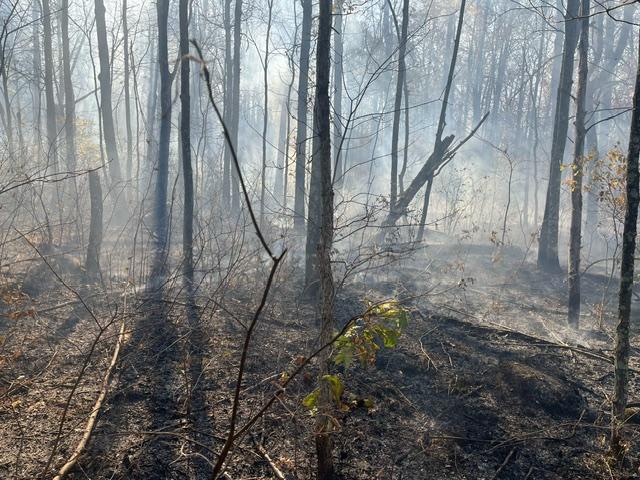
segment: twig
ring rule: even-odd
[[[498,477],[500,473],[508,463],[511,458],[515,452],[516,448],[515,446],[508,454],[503,462],[497,470],[492,478],[492,480],[496,480]]]
[[[275,477],[279,480],[286,480],[286,477],[273,461],[268,454],[262,445],[260,444],[253,437],[253,441],[256,449],[268,464],[270,467]]]

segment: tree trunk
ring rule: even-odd
[[[171,113],[172,109],[171,96],[171,83],[168,60],[168,38],[167,31],[169,6],[169,0],[158,0],[157,5],[158,39],[158,58],[160,73],[160,100],[161,110],[159,144],[158,148],[157,171],[155,194],[154,216],[155,224],[155,256],[152,275],[154,286],[159,286],[161,282],[161,276],[165,269],[168,229],[167,206],[168,168],[171,127]]]
[[[181,60],[180,65],[180,92],[181,106],[180,141],[184,187],[183,239],[183,269],[185,285],[189,293],[193,287],[194,274],[193,267],[193,219],[194,209],[193,176],[191,158],[191,133],[190,128],[191,122],[190,107],[190,71],[188,27],[189,19],[189,0],[180,0],[179,7],[180,36],[179,43]]]
[[[61,7],[61,33],[65,41],[62,42],[63,71],[65,108],[65,122],[66,166],[69,171],[74,171],[76,167],[75,138],[75,99],[71,73],[71,64],[69,42],[69,30],[68,26],[69,20],[69,4],[68,0],[62,0]]]
[[[430,200],[430,196],[433,182],[433,176],[427,182],[427,184],[424,197],[423,206],[421,214],[421,218],[418,231],[416,237],[416,242],[419,243],[423,241],[427,217]]]
[[[333,64],[334,65],[333,106],[333,133],[334,157],[334,172],[333,176],[337,187],[341,186],[343,174],[343,157],[341,149],[342,139],[342,105],[343,83],[343,52],[344,48],[343,33],[343,6],[344,0],[336,0],[335,6],[334,37],[334,48],[335,56]]]
[[[234,49],[233,62],[231,111],[231,128],[232,142],[237,152],[238,146],[240,103],[240,68],[241,44],[242,0],[236,0],[234,15]],[[236,170],[231,168],[231,211],[237,214],[240,210],[240,198],[239,179]]]
[[[584,147],[586,134],[585,119],[586,92],[588,75],[589,27],[590,0],[582,0],[581,13],[581,29],[579,49],[580,54],[578,76],[578,86],[576,100],[577,107],[575,123],[576,132],[573,163],[572,168],[573,181],[571,187],[572,212],[571,217],[568,281],[569,294],[568,303],[568,321],[571,326],[578,329],[580,312],[580,265],[582,226],[582,193],[584,158]]]
[[[100,274],[100,256],[103,233],[103,214],[102,191],[99,172],[95,170],[89,171],[89,183],[91,210],[89,239],[85,266],[85,270],[87,277],[90,281],[96,280]]]
[[[333,235],[333,191],[331,173],[331,135],[329,91],[331,35],[331,0],[319,0],[319,20],[316,65],[316,89],[314,111],[314,128],[312,170],[312,182],[317,171],[317,189],[312,183],[311,190],[308,227],[318,229],[319,236],[307,235],[316,242],[312,244],[307,243],[307,254],[312,248],[317,254],[317,268],[320,281],[320,314],[321,320],[320,341],[321,345],[327,344],[333,335],[334,327],[333,305],[334,301],[334,287],[331,264],[331,251]],[[332,453],[333,448],[331,436],[333,412],[333,403],[330,385],[322,378],[329,373],[329,349],[324,349],[320,359],[320,396],[318,402],[319,413],[316,424],[317,480],[334,480],[335,472]]]
[[[565,18],[565,34],[560,79],[557,93],[556,110],[554,121],[553,136],[551,151],[550,170],[545,207],[540,235],[537,264],[539,268],[549,272],[559,272],[558,242],[561,174],[560,168],[563,161],[568,127],[570,102],[573,79],[574,59],[579,33],[579,24],[577,19],[580,5],[579,0],[568,0]]]
[[[129,33],[127,15],[127,0],[123,0],[122,11],[123,34],[124,72],[124,93],[125,115],[126,141],[126,180],[129,186],[129,192],[131,188],[133,153],[133,138],[131,122],[130,89],[130,72],[129,51],[130,47],[129,42]]]
[[[303,13],[302,23],[298,89],[296,144],[294,211],[294,228],[299,232],[303,231],[305,223],[305,189],[306,153],[307,129],[307,101],[309,77],[309,60],[311,40],[312,6],[312,0],[301,0]]]
[[[268,10],[267,29],[265,37],[265,53],[263,67],[263,77],[264,99],[263,118],[262,141],[262,154],[261,177],[260,204],[260,226],[264,226],[265,208],[266,182],[267,156],[267,139],[269,115],[268,75],[270,35],[272,24],[273,0],[268,0]]]
[[[54,86],[53,75],[53,61],[52,40],[51,13],[49,0],[42,0],[42,18],[44,34],[44,80],[45,92],[46,114],[47,150],[48,165],[52,164],[57,171],[58,168],[57,161],[57,133],[55,105],[53,86]]]
[[[634,261],[636,242],[638,207],[640,200],[640,194],[639,190],[640,182],[638,169],[640,150],[640,48],[638,48],[639,60],[636,77],[628,154],[627,158],[626,205],[621,262],[618,320],[615,354],[615,381],[613,399],[613,416],[611,446],[613,453],[620,457],[624,454],[620,429],[625,420],[625,411],[627,403],[629,370],[628,366],[630,349],[629,334],[632,288],[634,281]]]
[[[112,188],[117,188],[122,180],[113,115],[112,96],[112,89],[110,73],[109,46],[108,46],[105,15],[105,9],[103,0],[95,0],[95,9],[96,31],[98,43],[98,49],[100,69],[99,76],[101,104],[101,108],[105,145],[112,185]],[[117,191],[113,192],[118,195]]]
[[[233,68],[231,35],[232,31],[231,14],[231,0],[224,0],[224,7],[225,52],[224,75],[224,103],[223,118],[225,125],[231,127],[231,122],[233,106]],[[224,148],[223,166],[222,187],[222,208],[228,211],[231,204],[231,179],[230,181],[231,151],[229,145],[225,141]]]
[[[391,156],[391,176],[390,199],[390,207],[393,208],[397,200],[398,180],[398,149],[403,87],[405,82],[406,68],[405,60],[406,52],[407,35],[409,16],[409,0],[403,0],[403,12],[401,32],[398,39],[399,43],[398,56],[398,70],[395,96],[392,135]]]
[[[288,142],[287,122],[288,118],[287,105],[286,99],[282,104],[280,115],[280,121],[278,137],[278,148],[274,182],[274,196],[277,201],[283,200],[284,189],[285,166]],[[282,207],[286,210],[286,199],[284,199]]]

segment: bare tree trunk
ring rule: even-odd
[[[626,205],[621,262],[619,302],[615,355],[615,382],[613,396],[613,417],[611,443],[611,449],[619,458],[623,455],[625,450],[622,442],[621,427],[625,421],[625,411],[627,404],[629,367],[628,369],[630,349],[629,334],[632,289],[634,281],[634,260],[636,244],[638,209],[640,198],[639,158],[640,152],[640,48],[638,48],[639,59],[636,77],[628,154],[627,158]]]
[[[391,175],[390,198],[390,208],[393,208],[397,200],[398,182],[398,149],[403,87],[405,82],[406,68],[405,60],[409,14],[409,0],[403,0],[403,12],[401,32],[398,39],[399,43],[398,56],[398,70],[395,96],[392,135],[391,156]]]
[[[71,73],[71,64],[69,42],[69,4],[68,0],[62,0],[60,17],[61,23],[61,36],[67,40],[62,42],[63,76],[64,83],[65,113],[65,121],[64,125],[65,131],[66,157],[66,165],[69,171],[74,171],[76,167],[75,134],[75,99]]]
[[[160,71],[160,96],[161,112],[156,181],[154,214],[155,226],[155,256],[152,275],[153,281],[158,282],[154,286],[159,286],[161,281],[160,275],[164,272],[168,239],[167,192],[168,184],[168,167],[171,125],[171,114],[172,110],[171,95],[171,83],[168,60],[168,36],[167,32],[169,5],[169,0],[158,0],[157,5],[158,39],[158,59]]]
[[[312,5],[312,0],[301,0],[303,13],[302,23],[299,73],[297,115],[296,144],[295,181],[294,210],[294,227],[299,232],[303,231],[305,223],[305,189],[306,153],[307,129],[307,101],[309,77],[309,60],[311,39]]]
[[[283,198],[284,192],[285,163],[287,160],[286,156],[288,144],[288,140],[287,123],[288,119],[287,104],[286,100],[282,102],[280,114],[280,121],[278,137],[278,148],[274,182],[274,196],[278,201]],[[283,205],[286,210],[286,198],[283,202]]]
[[[318,170],[316,189],[312,183],[308,227],[318,229],[319,236],[308,235],[315,243],[311,244],[307,243],[307,254],[312,248],[317,254],[317,267],[320,284],[320,315],[321,319],[320,338],[320,345],[329,344],[334,330],[334,287],[331,264],[331,253],[333,234],[333,190],[331,174],[331,135],[329,91],[331,34],[331,0],[320,0],[316,66],[316,89],[314,111],[314,128],[312,170],[312,180]],[[319,378],[320,392],[318,403],[319,413],[316,424],[317,480],[332,480],[336,477],[332,453],[333,449],[331,436],[334,407],[329,383],[323,377],[329,373],[329,348],[321,353]]]
[[[103,0],[95,0],[95,9],[96,31],[98,43],[98,50],[100,67],[99,80],[100,86],[101,108],[105,145],[112,185],[112,188],[116,187],[122,181],[113,116],[112,95],[112,89],[110,73],[110,69],[109,48],[107,38],[105,15],[105,9]]]
[[[233,106],[233,69],[232,50],[231,35],[232,31],[231,14],[231,0],[224,0],[224,17],[225,43],[224,83],[224,103],[223,118],[225,124],[231,127],[231,122]],[[231,153],[229,145],[225,141],[223,163],[222,190],[222,203],[223,209],[229,210],[231,202],[231,182],[230,177]]]
[[[563,162],[568,126],[571,89],[573,81],[574,59],[579,33],[579,24],[577,19],[580,5],[579,0],[568,0],[565,18],[565,35],[560,79],[557,94],[556,111],[554,120],[553,137],[551,153],[549,181],[547,190],[545,207],[540,235],[537,264],[539,268],[551,272],[560,272],[558,253],[558,242],[561,172],[560,167]]]
[[[234,15],[234,41],[233,70],[232,77],[231,126],[232,142],[236,150],[238,149],[238,137],[240,106],[240,68],[241,46],[242,3],[242,0],[236,0]],[[239,179],[236,171],[231,168],[231,210],[235,213],[240,212],[240,198]]]
[[[95,170],[89,171],[89,183],[91,210],[89,239],[85,267],[85,272],[89,280],[96,280],[100,274],[100,256],[103,233],[103,214],[102,191],[99,172]]]
[[[421,214],[421,218],[418,231],[416,237],[416,242],[420,243],[423,240],[427,217],[430,200],[430,196],[433,182],[433,178],[430,178],[427,182],[423,203],[423,206]]]
[[[131,189],[133,154],[133,138],[131,120],[130,91],[130,82],[129,33],[127,15],[128,6],[127,0],[123,0],[122,9],[123,38],[124,68],[124,93],[125,115],[126,141],[126,180],[129,186],[129,192]]]
[[[568,321],[571,326],[578,329],[580,312],[580,265],[582,226],[582,193],[584,158],[584,148],[586,133],[585,120],[586,114],[585,110],[588,73],[589,36],[589,26],[590,0],[582,0],[581,11],[581,30],[579,48],[579,55],[578,86],[576,98],[577,109],[575,123],[576,132],[573,163],[572,168],[573,181],[571,185],[572,214],[571,219],[569,258],[568,279],[569,296],[568,301]]]
[[[181,60],[180,65],[180,91],[181,107],[180,142],[183,172],[184,190],[183,235],[183,266],[184,280],[187,291],[191,293],[194,278],[193,261],[193,219],[194,209],[193,176],[191,157],[191,119],[190,110],[191,106],[190,95],[190,72],[188,27],[189,21],[189,0],[180,0],[179,7],[180,36],[179,43]]]
[[[260,204],[260,219],[259,223],[261,227],[264,225],[265,209],[266,179],[267,155],[267,139],[269,115],[269,111],[268,102],[269,98],[268,91],[268,73],[269,57],[270,35],[272,24],[273,0],[267,0],[268,6],[268,10],[267,29],[265,37],[265,53],[263,67],[264,106],[263,111],[262,147],[261,183]]]
[[[335,4],[334,37],[334,48],[335,56],[333,64],[334,65],[333,86],[333,143],[335,152],[334,155],[334,172],[333,176],[337,187],[341,186],[344,168],[343,166],[342,153],[339,149],[342,137],[342,106],[343,84],[343,53],[344,49],[343,32],[343,6],[344,0],[337,0]]]
[[[49,0],[42,0],[42,18],[44,34],[44,78],[46,110],[47,151],[48,165],[53,164],[57,170],[57,133],[55,105],[53,86],[53,61],[52,40],[51,13]]]
[[[34,120],[33,125],[36,142],[36,157],[40,159],[42,146],[41,119],[41,65],[40,32],[38,27],[40,22],[39,2],[32,2],[32,24],[33,46],[32,50],[33,74],[33,80],[32,95],[34,99]]]

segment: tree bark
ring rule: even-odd
[[[585,109],[588,72],[590,0],[582,0],[581,11],[581,30],[579,48],[580,60],[579,58],[578,85],[576,100],[577,108],[575,122],[576,135],[572,168],[573,181],[571,187],[572,212],[571,217],[568,280],[569,295],[568,302],[568,324],[577,329],[579,325],[580,307],[580,265],[582,226],[582,205],[583,201],[582,194],[584,159],[584,149],[586,133],[585,121],[586,113]]]
[[[180,92],[181,106],[180,141],[184,187],[183,240],[183,266],[184,280],[187,291],[191,293],[194,278],[193,261],[193,219],[194,209],[193,176],[191,157],[191,119],[190,110],[191,106],[190,93],[190,71],[188,27],[189,21],[189,0],[179,0],[179,13],[180,33],[179,44],[181,61],[180,66]]]
[[[91,210],[89,239],[85,266],[85,270],[87,277],[90,281],[96,280],[100,274],[100,256],[103,233],[103,214],[102,191],[99,172],[95,170],[89,171],[89,183]]]
[[[640,180],[638,171],[640,150],[640,45],[638,46],[639,60],[636,76],[628,154],[627,159],[626,203],[621,260],[620,285],[618,315],[618,324],[616,332],[615,363],[615,380],[613,396],[613,416],[611,446],[613,453],[620,457],[624,454],[620,429],[625,420],[625,412],[628,394],[629,358],[630,349],[629,336],[632,289],[634,281],[634,261],[636,242],[638,207],[640,200]]]
[[[103,0],[95,0],[95,14],[100,70],[99,76],[101,104],[101,110],[105,144],[111,179],[113,189],[122,181],[122,177],[119,160],[115,128],[113,117],[112,94],[112,88],[110,72],[109,45],[108,47],[105,14],[105,8]]]
[[[154,220],[155,226],[155,256],[152,275],[154,286],[159,286],[161,282],[161,277],[165,269],[168,229],[167,206],[168,168],[171,127],[171,114],[172,110],[171,95],[171,83],[168,60],[168,34],[167,30],[168,22],[169,0],[158,0],[157,4],[158,40],[158,58],[160,73],[160,102],[161,108],[160,129],[155,190]]]
[[[294,208],[294,228],[299,232],[303,231],[305,223],[305,187],[307,124],[307,103],[309,76],[309,60],[311,40],[312,6],[312,0],[301,0],[303,13],[302,24],[298,87],[296,142],[295,181]]]
[[[560,272],[558,253],[558,243],[561,173],[560,167],[563,162],[568,128],[570,102],[573,79],[574,59],[579,33],[579,23],[577,19],[580,5],[579,0],[568,0],[565,18],[565,33],[562,62],[557,96],[551,153],[549,178],[544,212],[540,235],[537,264],[539,268],[552,273]]]
[[[74,171],[76,168],[75,131],[75,99],[71,73],[71,64],[69,42],[69,0],[62,0],[60,17],[61,21],[61,33],[65,41],[62,42],[63,71],[65,108],[65,125],[66,164],[69,171]]]
[[[405,62],[409,13],[409,0],[403,0],[403,13],[401,31],[398,39],[399,43],[398,56],[398,70],[394,106],[391,153],[391,175],[390,198],[390,207],[393,208],[397,200],[398,182],[398,149],[403,87],[405,82],[406,68]]]
[[[56,170],[58,169],[57,148],[57,133],[55,104],[53,86],[54,86],[53,75],[53,58],[52,43],[51,12],[49,0],[42,0],[42,16],[44,39],[44,80],[45,92],[46,114],[47,150],[48,165],[52,164]]]
[[[331,135],[329,90],[331,35],[331,0],[320,0],[316,66],[316,89],[314,111],[314,128],[312,170],[312,181],[317,172],[317,183],[312,183],[310,201],[308,228],[318,229],[318,235],[308,235],[315,243],[311,244],[307,243],[307,255],[310,248],[316,251],[317,258],[317,267],[320,284],[320,316],[321,320],[320,345],[328,344],[331,340],[335,325],[333,312],[334,296],[334,287],[331,264],[331,251],[333,235],[333,190],[331,174]],[[333,412],[334,408],[330,386],[323,377],[329,373],[329,349],[324,349],[320,359],[320,394],[318,402],[319,413],[316,425],[317,480],[334,480],[335,471],[332,453],[333,448],[331,436]]]

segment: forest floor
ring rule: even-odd
[[[396,349],[381,351],[375,366],[353,368],[342,374],[348,397],[371,400],[336,415],[341,430],[334,435],[336,466],[343,479],[554,479],[639,478],[638,428],[631,417],[626,433],[630,445],[624,469],[611,468],[605,456],[610,422],[608,395],[612,390],[613,302],[601,308],[602,300],[615,298],[616,280],[590,273],[583,280],[583,319],[578,333],[566,328],[564,278],[539,273],[526,251],[431,239],[429,246],[385,268],[357,275],[340,291],[336,303],[337,321],[342,324],[364,310],[364,299],[400,298],[411,311],[411,320]],[[227,432],[245,323],[256,307],[265,271],[252,267],[225,286],[225,294],[196,296],[197,310],[190,320],[177,292],[160,300],[137,293],[123,283],[100,293],[50,279],[48,287],[27,295],[27,282],[5,276],[0,299],[0,478],[40,479],[51,455],[46,477],[51,478],[74,451],[99,394],[124,317],[127,330],[105,404],[101,408],[94,433],[69,479],[157,479],[207,478]],[[279,274],[252,343],[241,391],[240,426],[278,390],[280,377],[315,348],[317,330],[313,308],[301,301],[296,286],[301,280],[288,263]],[[240,480],[275,478],[273,464],[289,479],[314,479],[313,419],[301,400],[315,387],[316,364],[294,381],[237,446],[227,469],[227,479]],[[640,384],[635,372],[631,375],[630,401],[640,401]],[[639,370],[637,332],[633,332],[632,367]],[[42,283],[47,272],[36,271]]]

